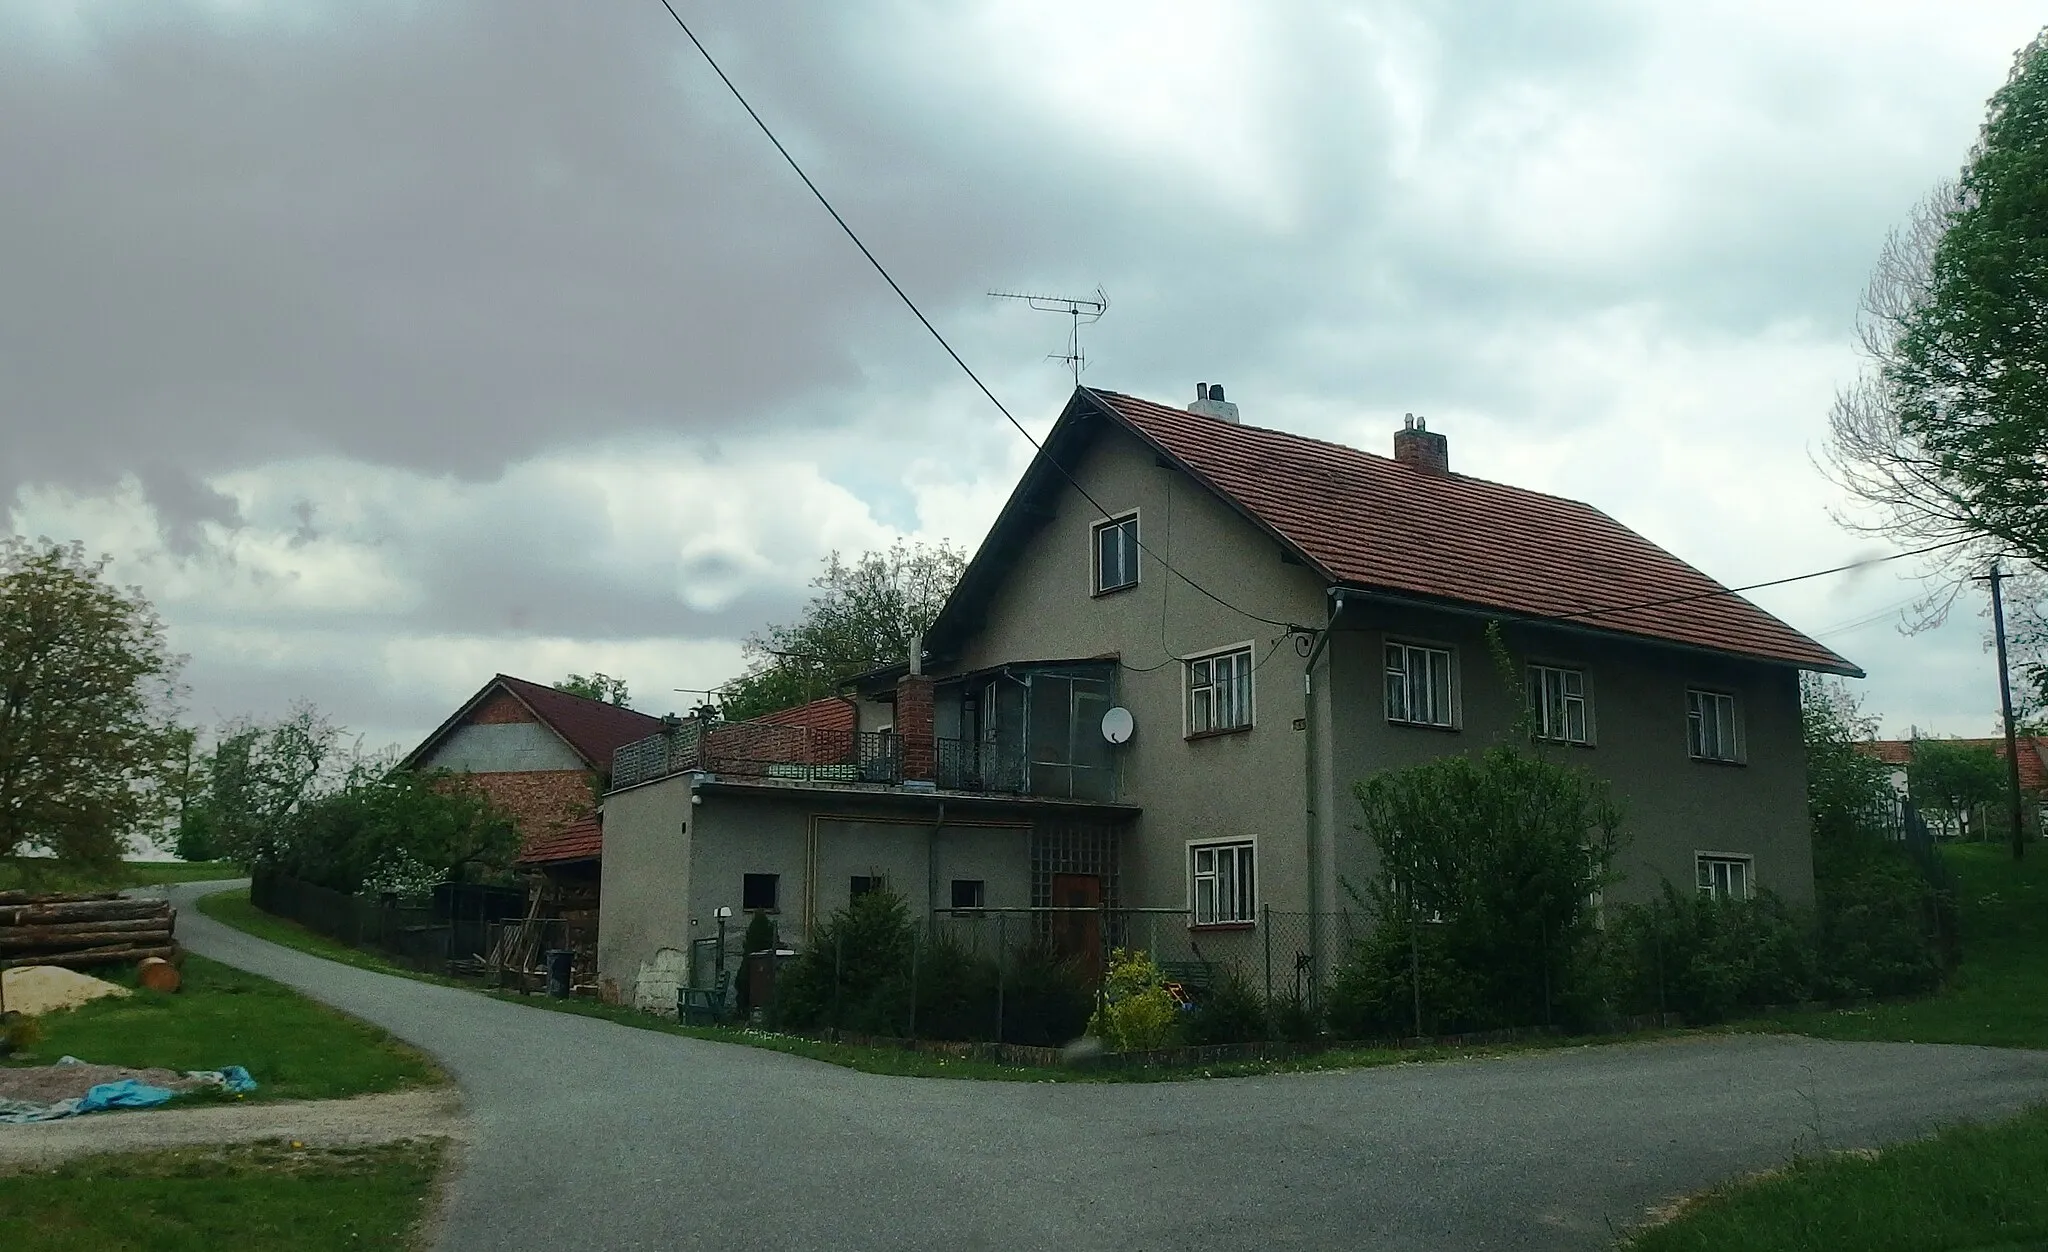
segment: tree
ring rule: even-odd
[[[726,717],[742,720],[833,694],[847,677],[907,658],[913,640],[928,629],[965,570],[965,553],[943,542],[933,546],[898,543],[886,550],[867,552],[849,563],[833,551],[812,586],[818,590],[795,623],[771,626],[747,639],[743,646],[750,668],[724,688],[722,704]]]
[[[1921,625],[1939,621],[1969,575],[1978,574],[2000,552],[2014,554],[2037,570],[2048,567],[2048,372],[2048,98],[2048,32],[2018,52],[2009,81],[1990,99],[1986,123],[1956,185],[1939,187],[1919,207],[1906,227],[1888,238],[1863,303],[1860,331],[1868,365],[1861,379],[1839,396],[1831,417],[1828,461],[1836,479],[1871,511],[1853,527],[1919,546],[1950,545],[1930,557],[1927,571],[1942,583],[1922,606]]]
[[[630,695],[625,680],[607,675],[600,671],[587,675],[573,673],[551,685],[557,690],[622,707],[630,707]]]
[[[1914,741],[1912,758],[1906,770],[1909,793],[1920,810],[1954,831],[1964,831],[1968,828],[1970,814],[1984,805],[1995,804],[2007,795],[2007,769],[1993,747],[1941,739],[1921,739]]]
[[[248,866],[278,861],[295,838],[294,819],[302,806],[339,785],[349,765],[342,757],[342,732],[312,706],[300,703],[283,720],[265,725],[241,719],[223,726],[215,746],[198,760],[196,794],[184,816],[178,850],[185,859],[228,858]]]
[[[82,545],[0,538],[0,858],[47,855],[92,866],[117,861],[137,834],[158,830],[168,809],[166,779],[182,762],[174,715],[180,659],[168,652],[162,623],[140,590],[114,588],[104,577],[109,558],[87,559]]]

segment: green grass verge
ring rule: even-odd
[[[7,1214],[5,1246],[25,1252],[188,1252],[233,1248],[241,1252],[313,1252],[370,1247],[396,1249],[420,1246],[423,1222],[444,1152],[440,1141],[406,1141],[370,1147],[298,1149],[275,1143],[86,1157],[35,1171],[0,1175],[0,1213]]]
[[[1682,1033],[1677,1031],[1651,1031],[1625,1036],[1548,1038],[1470,1048],[1340,1049],[1301,1058],[1223,1062],[1195,1067],[1024,1066],[946,1057],[898,1048],[838,1043],[802,1036],[733,1027],[688,1026],[641,1010],[584,999],[561,1000],[478,987],[476,983],[425,974],[391,963],[376,954],[355,949],[253,907],[245,889],[208,894],[196,904],[204,915],[271,942],[352,966],[443,985],[456,986],[527,1007],[603,1019],[628,1027],[782,1052],[871,1073],[896,1076],[1030,1082],[1152,1082],[1360,1068],[1381,1065],[1500,1055],[1521,1051],[1651,1039]]]
[[[92,871],[29,859],[0,860],[0,890],[31,890],[52,892],[117,890],[140,886],[239,878],[247,872],[230,862],[157,862],[125,861],[105,871]]]
[[[334,1098],[440,1083],[444,1077],[427,1057],[381,1029],[337,1012],[277,983],[195,955],[188,955],[182,967],[183,989],[170,995],[136,988],[130,997],[104,999],[39,1018],[43,1038],[30,1057],[17,1055],[0,1064],[46,1064],[65,1054],[100,1064],[192,1070],[240,1064],[260,1083],[252,1098]],[[114,973],[109,979],[135,988],[133,971]]]
[[[1802,1159],[1781,1172],[1723,1187],[1688,1204],[1671,1222],[1637,1234],[1623,1245],[1635,1252],[1705,1252],[1723,1249],[1775,1252],[1854,1248],[1866,1252],[1941,1249],[1999,1252],[2048,1247],[2048,1109],[2035,1109],[2017,1119],[1991,1127],[1956,1126],[1931,1139],[1890,1148],[1877,1154]]]
[[[1945,989],[1927,999],[1841,1010],[1791,1013],[1743,1023],[1742,1029],[1786,1031],[1840,1040],[1882,1040],[2048,1049],[2048,846],[2035,844],[2026,860],[2014,863],[2007,848],[1994,845],[1951,845],[1942,851],[1956,875],[1963,950],[1963,962]]]

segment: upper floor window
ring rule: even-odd
[[[1253,923],[1256,918],[1255,844],[1250,841],[1191,846],[1191,891],[1194,925],[1220,925]]]
[[[1714,854],[1702,854],[1696,856],[1698,890],[1700,894],[1717,899],[1744,900],[1750,897],[1752,885],[1752,858],[1744,855]]]
[[[1686,692],[1688,747],[1690,757],[1703,760],[1731,762],[1740,760],[1734,696],[1725,693],[1691,689]]]
[[[1098,522],[1093,526],[1094,576],[1094,592],[1098,594],[1119,590],[1136,585],[1139,579],[1138,515],[1133,513]]]
[[[1188,734],[1195,735],[1246,728],[1253,724],[1252,689],[1252,647],[1243,645],[1227,651],[1189,660],[1186,665],[1188,707],[1187,718]]]
[[[1538,665],[1530,668],[1529,695],[1537,736],[1542,739],[1577,744],[1590,743],[1585,677],[1581,670]]]
[[[1388,642],[1385,652],[1386,716],[1390,722],[1439,727],[1453,727],[1453,654],[1447,649]]]

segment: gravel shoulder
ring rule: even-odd
[[[296,1140],[310,1146],[356,1146],[427,1137],[461,1139],[466,1134],[459,1095],[440,1089],[369,1095],[340,1100],[211,1105],[181,1109],[173,1106],[127,1113],[102,1113],[50,1122],[0,1128],[0,1169],[41,1166],[76,1156],[276,1139]]]

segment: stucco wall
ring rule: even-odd
[[[1283,562],[1279,545],[1177,470],[1161,466],[1137,440],[1119,428],[1108,428],[1071,470],[1092,496],[1114,514],[1138,510],[1142,552],[1137,587],[1092,596],[1092,527],[1099,516],[1078,493],[1066,487],[1050,502],[1055,514],[1024,546],[987,613],[987,625],[945,672],[957,673],[1011,661],[1120,655],[1117,701],[1133,711],[1137,733],[1119,751],[1121,798],[1144,809],[1122,848],[1123,902],[1128,905],[1180,907],[1188,900],[1187,844],[1193,840],[1257,837],[1259,896],[1277,909],[1306,908],[1304,732],[1294,728],[1304,713],[1302,659],[1280,627],[1247,619],[1172,576],[1150,553],[1156,553],[1219,597],[1276,621],[1320,627],[1326,616],[1322,585],[1307,569]],[[1254,726],[1246,731],[1192,740],[1184,737],[1184,656],[1248,642],[1254,646]]]
[[[681,776],[611,794],[604,804],[604,853],[601,869],[601,921],[598,945],[598,975],[608,997],[634,1002],[641,992],[658,997],[658,990],[641,984],[664,979],[663,970],[686,968],[691,933],[688,914],[691,839],[695,821],[690,778]],[[680,953],[681,964],[664,952]],[[667,1004],[675,1004],[671,987]]]
[[[1373,868],[1369,843],[1357,828],[1358,808],[1350,784],[1379,771],[1414,764],[1450,752],[1476,752],[1502,741],[1517,716],[1528,663],[1552,663],[1585,671],[1593,733],[1591,746],[1546,746],[1546,753],[1608,779],[1622,805],[1629,842],[1620,861],[1627,880],[1607,894],[1613,900],[1641,899],[1656,893],[1667,876],[1681,891],[1693,890],[1696,852],[1740,852],[1753,856],[1757,884],[1794,901],[1811,899],[1812,871],[1805,803],[1805,768],[1796,673],[1791,669],[1523,624],[1508,627],[1504,636],[1513,662],[1513,687],[1503,680],[1486,645],[1483,620],[1393,604],[1352,593],[1332,640],[1330,685],[1335,702],[1332,823],[1336,873],[1361,885]],[[1384,717],[1384,644],[1389,638],[1449,646],[1456,652],[1461,726],[1452,732],[1391,724]],[[1691,685],[1734,692],[1746,763],[1722,764],[1689,759],[1685,692]]]
[[[786,941],[803,942],[809,924],[848,904],[852,876],[883,876],[920,918],[950,902],[950,883],[955,877],[985,881],[987,907],[1029,906],[1029,826],[1009,819],[952,816],[933,832],[938,811],[934,802],[885,796],[859,797],[793,791],[788,795],[711,791],[698,808],[692,846],[694,860],[689,908],[701,931],[722,905],[740,912],[744,874],[771,873],[780,875],[777,924]]]
[[[583,761],[552,731],[538,722],[529,720],[466,724],[456,728],[422,763],[425,767],[446,769],[458,772],[520,772],[585,769]]]

